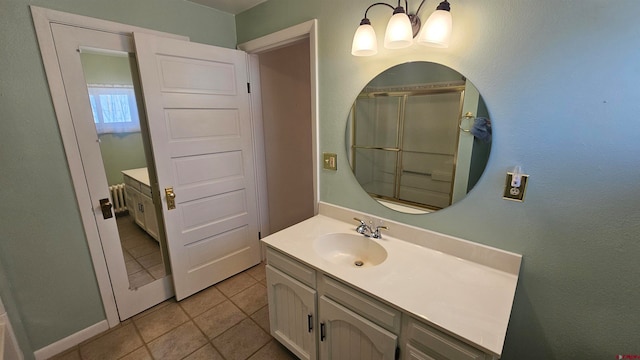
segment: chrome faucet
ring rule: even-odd
[[[380,233],[380,229],[388,230],[388,227],[386,226],[376,226],[375,230],[372,235],[373,238],[380,239],[382,238],[382,234]]]
[[[354,220],[358,221],[360,223],[357,227],[355,231],[367,237],[371,236],[373,232],[370,226],[366,224],[366,222],[360,219],[354,217]]]
[[[380,232],[381,229],[388,230],[388,226],[376,226],[374,231],[371,226],[366,224],[366,222],[360,219],[354,217],[354,220],[358,221],[360,224],[357,226],[356,231],[360,234],[364,235],[366,237],[371,237],[376,239],[380,239],[382,238],[382,234]]]

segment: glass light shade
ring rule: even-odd
[[[385,35],[384,46],[389,49],[395,49],[404,48],[412,45],[413,41],[413,32],[411,23],[406,13],[397,13],[392,16],[387,25]]]
[[[442,10],[435,10],[427,20],[417,38],[417,42],[422,45],[425,45],[444,48],[449,46],[452,28],[452,19],[450,11]]]
[[[375,32],[373,28],[370,24],[363,24],[365,25],[360,25],[357,29],[353,39],[352,48],[351,52],[353,56],[371,56],[377,54],[377,41]]]

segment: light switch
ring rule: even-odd
[[[515,173],[509,172],[507,174],[504,193],[503,196],[504,199],[516,201],[523,202],[524,200],[525,193],[528,180],[528,175],[520,174],[520,182],[519,184],[512,182],[514,174]]]
[[[328,170],[332,170],[336,171],[337,169],[337,154],[333,153],[323,153],[323,168]]]

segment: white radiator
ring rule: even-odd
[[[127,209],[125,201],[125,184],[123,183],[109,186],[111,201],[113,207],[113,211],[117,214],[126,211]]]

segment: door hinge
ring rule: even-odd
[[[247,92],[250,93],[251,93],[251,90],[250,83],[247,83]]]
[[[261,232],[258,232],[258,239],[261,240]]]
[[[395,354],[395,360],[399,360],[400,358],[400,348],[398,347],[396,347]]]

